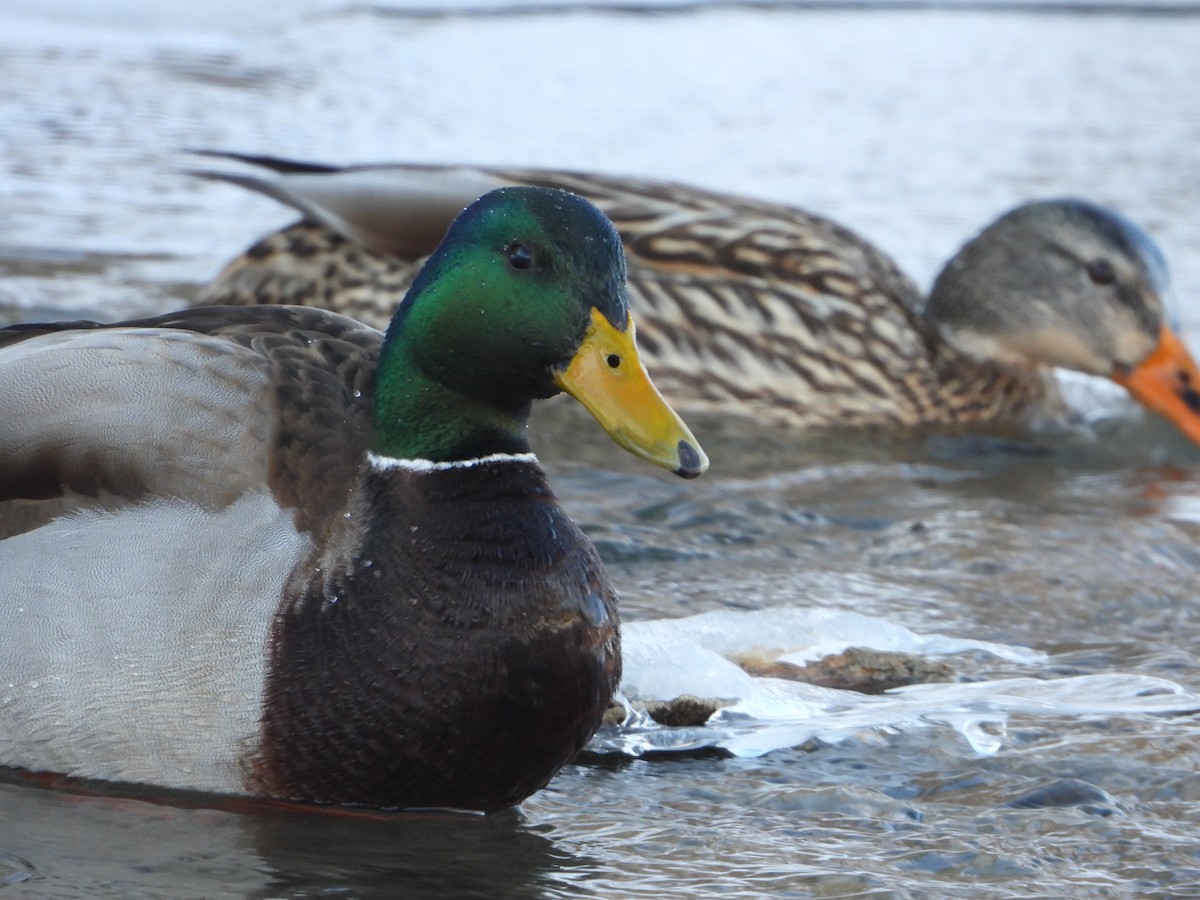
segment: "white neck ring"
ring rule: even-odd
[[[493,463],[537,463],[536,454],[529,452],[516,454],[498,453],[476,458],[447,461],[436,461],[425,459],[404,459],[380,455],[369,451],[367,456],[370,467],[376,471],[384,472],[398,469],[420,473],[466,469]]]

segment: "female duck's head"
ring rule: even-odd
[[[1122,385],[1141,403],[1169,418],[1194,440],[1200,443],[1200,371],[1173,328],[1167,302],[1168,275],[1162,252],[1141,228],[1115,212],[1077,198],[1030,202],[1004,215],[965,245],[937,276],[925,312],[955,347],[974,356],[1023,367],[1049,365],[1107,377]]]
[[[565,390],[586,406],[619,444],[638,455],[688,478],[701,474],[708,462],[693,436],[653,388],[637,354],[627,298],[625,262],[620,239],[609,221],[591,203],[564,191],[516,186],[492,191],[468,207],[451,226],[441,244],[425,264],[391,322],[380,359],[376,391],[376,453],[446,461],[497,452],[517,452],[527,449],[525,428],[530,402]]]

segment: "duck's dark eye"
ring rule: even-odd
[[[608,367],[615,369],[619,367],[621,363],[621,358],[618,354],[612,353],[607,356],[606,360]]]
[[[519,270],[528,270],[532,268],[533,264],[533,256],[529,248],[519,242],[513,242],[506,247],[505,250],[509,265],[514,269]]]
[[[1108,260],[1100,258],[1092,261],[1087,264],[1087,273],[1092,282],[1098,285],[1110,285],[1114,283],[1116,279],[1116,273],[1111,263]]]

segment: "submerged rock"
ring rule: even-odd
[[[635,711],[647,713],[657,724],[669,727],[695,727],[704,725],[717,709],[730,705],[731,701],[697,697],[693,695],[682,695],[670,700],[631,701],[630,705]],[[602,724],[606,726],[620,726],[626,716],[626,708],[614,702],[605,713]]]
[[[669,701],[650,701],[645,704],[645,711],[660,725],[674,727],[696,726],[704,724],[713,713],[722,706],[729,705],[727,701],[701,698],[690,695],[684,695]]]
[[[1117,804],[1113,797],[1101,788],[1079,779],[1071,778],[1064,778],[1028,792],[1008,802],[1007,806],[1018,809],[1032,809],[1076,807],[1089,814],[1106,817],[1116,813]]]

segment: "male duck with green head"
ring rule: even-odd
[[[623,447],[689,478],[708,465],[692,435],[652,388],[635,350],[620,241],[607,220],[585,200],[546,188],[494,190],[463,211],[414,284],[385,336],[336,314],[305,308],[206,308],[113,325],[74,323],[0,330],[0,683],[0,766],[87,778],[296,800],[387,807],[501,808],[538,791],[592,735],[620,677],[617,603],[593,547],[558,505],[525,438],[531,401],[566,390],[582,402]]]

